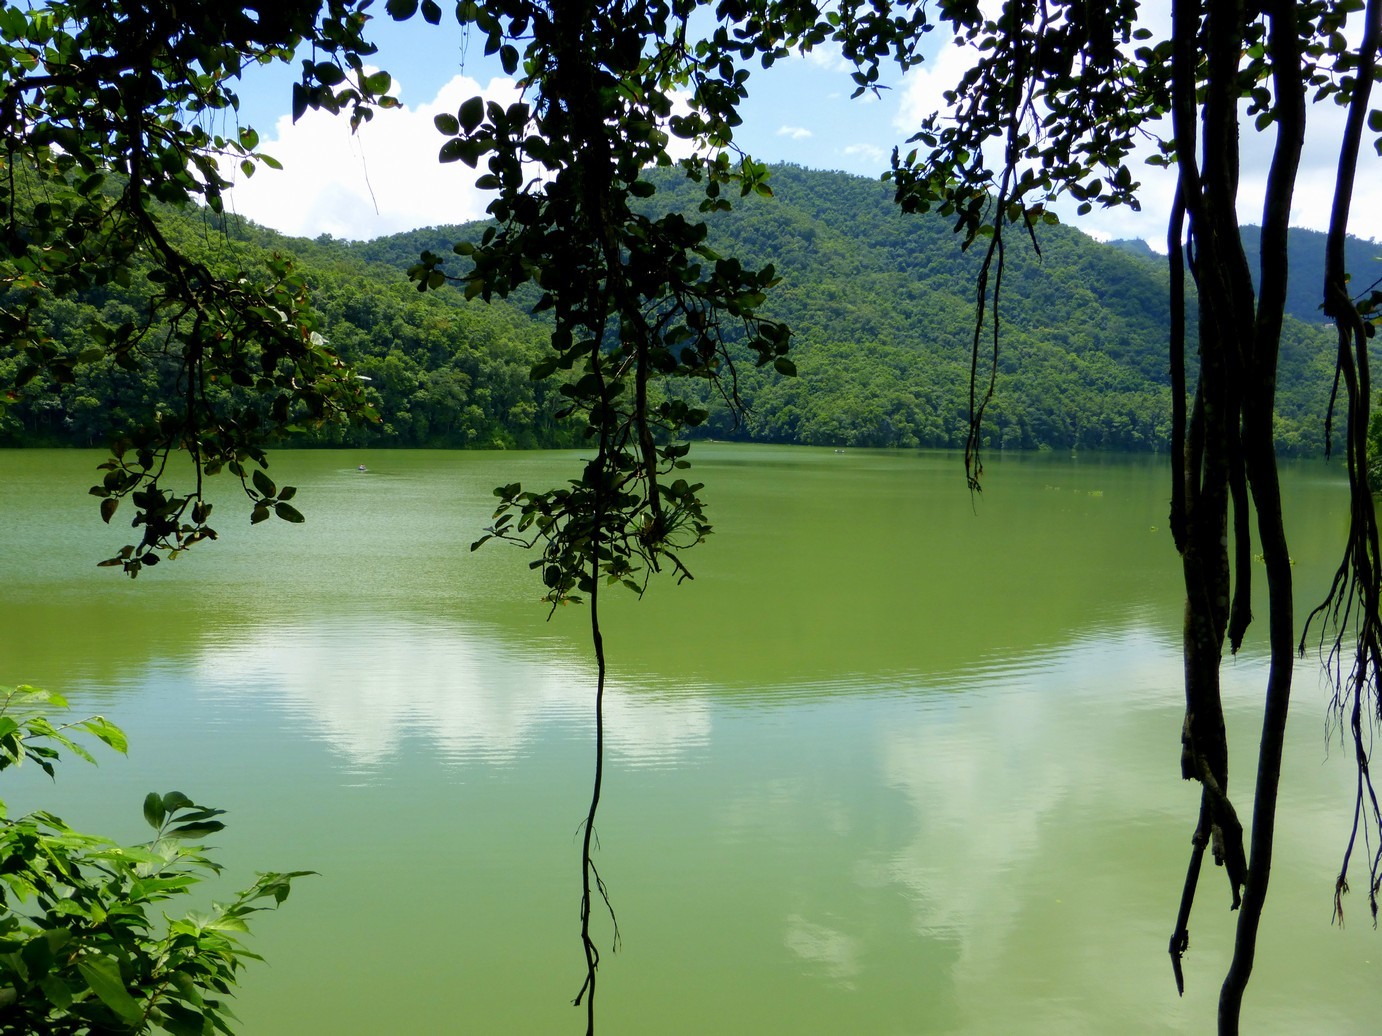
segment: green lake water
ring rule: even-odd
[[[956,455],[701,445],[692,452],[717,531],[687,557],[695,582],[656,582],[644,601],[606,597],[608,763],[597,860],[618,914],[623,944],[603,957],[598,999],[601,1034],[1203,1033],[1210,1030],[1235,920],[1221,871],[1207,869],[1192,923],[1185,998],[1177,998],[1166,953],[1199,797],[1180,777],[1179,573],[1167,526],[1167,469],[1159,459],[992,457],[982,498],[970,499]],[[54,785],[30,768],[6,781],[9,809],[51,808],[76,826],[138,840],[143,794],[176,788],[232,812],[217,843],[233,882],[258,869],[312,869],[279,913],[260,918],[251,945],[268,960],[248,970],[237,1008],[245,1034],[580,1033],[579,837],[593,761],[593,675],[585,607],[564,607],[549,621],[525,553],[498,543],[469,552],[501,482],[556,483],[577,471],[578,453],[280,452],[270,474],[295,486],[308,524],[253,527],[228,486],[217,491],[220,540],[131,580],[93,564],[126,542],[128,528],[102,526],[90,495],[98,453],[0,451],[0,683],[30,682],[65,692],[79,712],[103,711],[130,733],[131,757],[67,763]],[[1348,900],[1348,927],[1330,926],[1333,878],[1351,814],[1351,756],[1327,735],[1325,693],[1309,658],[1299,667],[1271,891],[1243,1028],[1249,1033],[1372,1033],[1382,1012],[1382,945],[1360,891]],[[1324,590],[1342,537],[1346,497],[1340,465],[1309,462],[1284,473],[1301,610]],[[1264,665],[1265,620],[1225,671],[1239,811],[1247,813]]]

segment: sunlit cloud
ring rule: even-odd
[[[807,62],[820,69],[831,72],[840,72],[852,70],[854,66],[845,58],[838,44],[832,43],[825,43],[812,49],[804,55]]]
[[[875,145],[867,144],[852,144],[843,148],[841,152],[846,157],[865,159],[869,162],[881,165],[886,159],[889,153],[886,149]]]
[[[1330,101],[1312,105],[1307,114],[1307,131],[1291,211],[1291,224],[1323,231],[1328,229],[1333,198],[1339,145],[1345,129],[1346,110]],[[1276,134],[1272,129],[1260,133],[1246,128],[1240,140],[1243,175],[1240,185],[1239,213],[1244,222],[1261,223],[1267,176]],[[1366,141],[1360,153],[1352,206],[1352,232],[1358,236],[1376,238],[1382,235],[1382,180],[1378,175],[1378,155]]]
[[[282,171],[261,166],[250,178],[233,166],[235,184],[227,205],[238,214],[285,234],[312,237],[322,234],[361,241],[429,226],[456,224],[483,218],[493,194],[476,188],[475,180],[487,170],[483,158],[477,170],[461,162],[441,163],[437,154],[446,139],[432,122],[439,113],[455,114],[464,101],[477,95],[507,107],[521,98],[515,81],[495,77],[486,84],[460,74],[445,83],[432,100],[389,110],[376,110],[373,119],[351,134],[347,118],[310,110],[296,124],[285,114],[262,136],[260,150],[281,162]],[[696,144],[669,136],[667,151],[674,160],[692,155]],[[684,92],[672,94],[673,113],[689,113],[688,95]],[[534,163],[531,172],[535,178],[542,172]]]
[[[1142,238],[1164,252],[1168,220],[1175,191],[1175,173],[1145,162],[1158,152],[1150,138],[1134,154],[1128,164],[1141,187],[1138,193],[1140,210],[1097,208],[1084,216],[1077,215],[1078,201],[1066,198],[1055,203],[1054,210],[1064,220],[1101,239]],[[1328,228],[1338,141],[1342,132],[1344,112],[1331,102],[1311,107],[1302,162],[1292,208],[1292,225],[1319,230]],[[909,71],[899,89],[892,124],[903,140],[917,131],[923,119],[932,113],[949,111],[943,95],[955,86],[974,60],[974,53],[948,42],[929,63]],[[1260,224],[1267,177],[1275,135],[1273,129],[1259,134],[1245,117],[1241,141],[1241,174],[1238,208],[1243,223]],[[1364,149],[1354,195],[1352,233],[1366,238],[1382,236],[1382,179],[1376,175],[1377,158],[1372,149]],[[1153,11],[1162,20],[1165,12]],[[1169,126],[1158,131],[1168,135]]]
[[[481,218],[490,198],[474,186],[479,172],[459,162],[440,164],[437,155],[444,138],[432,122],[437,113],[454,113],[465,100],[477,94],[507,106],[519,98],[513,81],[494,78],[486,85],[459,74],[446,83],[431,101],[392,110],[377,110],[373,119],[352,135],[346,118],[310,110],[296,123],[284,115],[262,136],[261,149],[285,167],[280,171],[262,167],[250,178],[238,175],[228,203],[238,214],[290,235],[313,236],[324,233],[351,239],[364,239],[434,225],[458,223]]]
[[[1101,239],[1145,238],[1159,251],[1166,251],[1167,225],[1175,191],[1176,178],[1174,172],[1144,163],[1156,150],[1147,143],[1128,164],[1142,185],[1138,193],[1142,211],[1123,209],[1096,210],[1085,216],[1075,216],[1076,202],[1068,199],[1055,208],[1063,218]],[[1312,106],[1308,114],[1306,138],[1291,207],[1291,226],[1321,231],[1328,230],[1334,193],[1338,143],[1343,131],[1344,111],[1331,103]],[[1268,173],[1276,137],[1274,129],[1257,132],[1245,115],[1240,140],[1241,173],[1237,207],[1241,223],[1261,225]],[[1382,179],[1377,176],[1378,159],[1374,151],[1365,148],[1360,159],[1352,206],[1351,234],[1366,238],[1382,238]]]
[[[946,44],[933,59],[908,71],[893,94],[897,99],[897,106],[892,119],[893,128],[905,138],[916,132],[927,115],[947,110],[944,94],[955,87],[974,62],[974,52],[951,44]]]
[[[788,137],[795,140],[807,139],[813,136],[812,131],[802,127],[783,125],[776,131],[776,135]]]

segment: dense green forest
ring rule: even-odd
[[[565,432],[550,419],[555,405],[527,375],[543,347],[544,329],[514,305],[469,303],[453,292],[418,294],[400,269],[364,261],[345,242],[294,240],[237,219],[217,220],[207,214],[165,213],[164,234],[213,268],[224,271],[261,269],[274,253],[288,256],[308,282],[331,344],[375,392],[381,420],[373,425],[328,424],[300,432],[303,445],[543,446],[562,443]],[[102,445],[122,430],[147,419],[157,401],[176,397],[177,366],[164,347],[166,334],[157,326],[145,339],[138,368],[129,370],[108,359],[77,367],[71,384],[55,384],[46,372],[30,383],[0,413],[0,440],[10,444]],[[149,285],[140,269],[126,286],[112,283],[73,298],[44,298],[39,303],[50,336],[62,346],[78,351],[95,328],[142,322]],[[0,373],[9,383],[21,358],[0,353]],[[233,386],[212,386],[211,391],[239,391]]]
[[[712,437],[841,446],[959,446],[967,429],[977,254],[965,254],[944,217],[900,214],[886,184],[858,177],[781,165],[772,171],[772,198],[750,196],[712,217],[712,244],[750,265],[774,264],[782,280],[765,314],[791,324],[798,378],[739,364],[736,378],[749,415],[737,426],[719,398],[702,398],[712,415],[701,432]],[[369,383],[381,420],[369,426],[326,425],[301,431],[299,444],[465,447],[571,446],[578,431],[553,418],[562,397],[527,374],[544,349],[545,325],[527,313],[524,297],[487,305],[453,290],[418,293],[405,276],[423,249],[448,255],[455,241],[478,234],[480,225],[429,228],[368,242],[288,238],[239,219],[169,211],[164,231],[214,269],[251,271],[273,254],[288,256],[309,283],[330,344]],[[1071,227],[1047,226],[1038,233],[1039,255],[1025,239],[1010,242],[1001,287],[1003,349],[987,429],[991,448],[1157,450],[1166,448],[1170,407],[1167,361],[1167,277],[1163,260],[1139,243],[1099,244]],[[0,409],[0,443],[99,445],[147,416],[178,378],[155,328],[133,370],[104,359],[78,368],[68,385],[37,378]],[[1277,440],[1285,453],[1319,452],[1332,375],[1335,340],[1314,306],[1324,235],[1298,231],[1293,242],[1294,284],[1283,345]],[[147,294],[141,270],[126,286],[111,283],[77,297],[39,299],[47,332],[59,346],[79,353],[95,328],[140,321]],[[700,195],[668,172],[649,204],[695,212]],[[1373,268],[1376,247],[1354,240],[1353,268]],[[0,374],[10,381],[20,358],[0,352]]]

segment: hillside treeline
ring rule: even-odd
[[[362,260],[343,241],[290,239],[235,218],[213,218],[210,214],[166,212],[162,231],[181,249],[217,271],[262,275],[271,256],[285,256],[308,282],[329,343],[367,384],[381,420],[360,426],[332,423],[302,427],[295,445],[365,445],[459,447],[538,447],[570,444],[573,432],[553,421],[552,387],[533,383],[527,374],[546,348],[544,328],[514,305],[466,302],[458,292],[417,292],[401,270]],[[142,340],[135,365],[122,367],[109,358],[76,366],[71,383],[59,383],[46,371],[16,391],[0,411],[0,444],[104,446],[115,436],[143,422],[184,390],[167,326],[155,321]],[[33,311],[46,332],[62,351],[79,352],[101,329],[146,324],[151,288],[146,269],[136,268],[123,286],[114,282],[75,297],[42,297]],[[0,343],[0,384],[10,384],[24,360]],[[207,385],[209,393],[246,391],[232,385]],[[0,303],[13,306],[22,300],[8,297]]]
[[[748,414],[738,423],[719,397],[701,397],[711,416],[701,433],[718,438],[841,446],[955,447],[963,444],[968,422],[978,248],[963,253],[945,218],[898,213],[886,185],[859,177],[780,166],[773,169],[771,198],[749,197],[711,219],[715,248],[752,265],[774,264],[782,279],[768,313],[793,327],[797,379],[738,364],[737,384]],[[309,284],[329,342],[369,385],[381,420],[368,426],[325,425],[301,430],[297,444],[432,447],[529,447],[574,445],[579,432],[554,418],[561,396],[527,376],[545,348],[545,324],[526,313],[522,298],[488,305],[451,290],[418,293],[404,273],[424,249],[447,255],[455,240],[478,233],[476,226],[429,228],[365,243],[287,238],[233,217],[169,212],[164,231],[211,267],[257,270],[271,254],[288,255]],[[1168,322],[1165,262],[1144,249],[1098,244],[1072,228],[1049,225],[1038,233],[1039,255],[1025,237],[1009,240],[1001,288],[1001,349],[986,427],[990,448],[1165,450],[1171,406],[1166,353]],[[73,382],[59,385],[41,375],[0,408],[0,443],[102,445],[180,389],[157,327],[144,340],[140,363],[130,370],[104,360],[77,367]],[[1334,339],[1310,306],[1311,259],[1321,235],[1297,233],[1296,286],[1283,339],[1278,422],[1278,443],[1286,454],[1320,451],[1333,367]],[[54,342],[78,352],[95,327],[140,321],[147,308],[148,284],[138,269],[127,286],[112,283],[78,297],[42,299],[38,312]],[[697,214],[695,189],[667,173],[650,203]],[[10,379],[21,360],[0,348],[0,377]],[[980,381],[987,381],[991,324],[981,340]],[[1372,256],[1372,245],[1353,242],[1358,262]]]

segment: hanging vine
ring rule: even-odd
[[[614,913],[593,856],[604,771],[606,661],[599,614],[601,588],[617,584],[642,595],[654,573],[669,567],[681,581],[692,576],[681,555],[711,533],[698,484],[684,478],[689,445],[679,437],[707,414],[660,387],[677,378],[707,381],[737,409],[736,357],[792,375],[787,328],[759,314],[776,277],[771,266],[754,271],[710,248],[705,223],[657,210],[656,188],[647,171],[671,165],[672,134],[693,142],[698,152],[682,168],[705,187],[704,211],[728,208],[727,192],[767,194],[766,169],[735,153],[732,136],[745,79],[732,63],[688,41],[693,0],[579,0],[567,3],[462,3],[456,11],[463,25],[482,36],[510,75],[522,74],[523,98],[507,107],[475,97],[435,121],[445,138],[438,157],[486,169],[477,184],[496,193],[482,240],[455,246],[469,267],[451,273],[438,255],[425,253],[409,273],[422,291],[455,281],[471,297],[505,296],[524,283],[540,291],[534,310],[552,318],[551,353],[531,370],[533,379],[557,378],[566,403],[558,416],[579,423],[595,453],[566,485],[534,490],[517,483],[500,487],[494,521],[473,547],[498,538],[534,548],[548,605],[586,601],[596,664],[594,779],[582,839],[580,933],[587,970],[573,1003],[586,1008],[587,1032],[593,1032],[599,953],[590,923],[596,896]],[[389,3],[394,17],[409,17],[417,4]],[[441,12],[422,5],[423,18],[437,22]]]
[[[1171,33],[1158,41],[1133,0],[1102,4],[1009,0],[997,12],[960,0],[937,8],[961,45],[973,48],[975,62],[945,98],[949,111],[925,119],[908,153],[895,152],[891,176],[904,209],[948,215],[965,244],[987,237],[971,353],[971,427],[965,462],[972,484],[980,473],[981,421],[994,384],[981,376],[996,369],[1004,226],[1023,219],[1030,233],[1061,194],[1076,198],[1082,215],[1097,204],[1137,206],[1138,184],[1128,164],[1141,140],[1154,140],[1167,113],[1173,126],[1153,161],[1177,169],[1179,182],[1169,222],[1173,472],[1170,521],[1185,581],[1186,709],[1181,774],[1202,784],[1191,855],[1170,946],[1176,988],[1184,990],[1183,957],[1205,849],[1225,870],[1238,919],[1233,958],[1220,995],[1219,1031],[1236,1032],[1270,874],[1277,794],[1296,648],[1291,567],[1283,522],[1272,429],[1277,363],[1288,275],[1286,239],[1306,119],[1306,91],[1350,108],[1334,198],[1325,310],[1340,326],[1339,377],[1344,389],[1352,512],[1346,552],[1329,599],[1314,615],[1327,617],[1337,634],[1324,652],[1336,682],[1336,707],[1352,735],[1359,771],[1355,828],[1337,885],[1336,902],[1346,888],[1347,863],[1360,830],[1382,843],[1382,814],[1367,771],[1369,714],[1382,718],[1377,682],[1382,653],[1378,584],[1382,558],[1366,471],[1368,407],[1367,322],[1346,290],[1343,243],[1362,126],[1382,130],[1366,106],[1377,59],[1377,1],[1368,3],[1362,44],[1352,48],[1342,29],[1360,5],[1311,0],[1173,0]],[[1252,621],[1251,567],[1254,524],[1265,563],[1269,656],[1249,840],[1229,793],[1229,753],[1220,684],[1223,648],[1237,652]],[[1239,138],[1244,116],[1275,136],[1262,217],[1259,287],[1256,291],[1238,226]],[[876,5],[846,2],[824,20],[837,41],[867,24],[864,83],[876,82],[876,63],[890,53],[905,69],[917,56],[904,48],[928,5],[905,3],[893,27],[869,17]],[[1187,363],[1187,269],[1196,289],[1197,363]],[[1375,911],[1382,855],[1373,854],[1370,894]],[[993,343],[981,364],[981,334],[988,319]]]
[[[1368,112],[1382,34],[1382,2],[1369,0],[1363,13],[1364,30],[1356,53],[1338,61],[1341,74],[1335,98],[1348,109],[1338,161],[1324,272],[1324,313],[1336,323],[1338,345],[1335,386],[1343,385],[1345,451],[1350,490],[1349,522],[1343,556],[1326,598],[1309,616],[1299,647],[1305,651],[1310,624],[1320,619],[1326,669],[1334,684],[1333,704],[1341,729],[1347,729],[1357,769],[1353,818],[1335,887],[1335,917],[1341,924],[1350,864],[1360,833],[1370,848],[1368,893],[1370,910],[1376,925],[1382,881],[1382,813],[1370,772],[1372,721],[1382,720],[1382,695],[1378,695],[1382,663],[1382,555],[1373,490],[1368,478],[1368,431],[1371,396],[1368,347],[1379,298],[1378,292],[1354,299],[1344,261],[1344,246],[1364,127],[1379,128]]]

